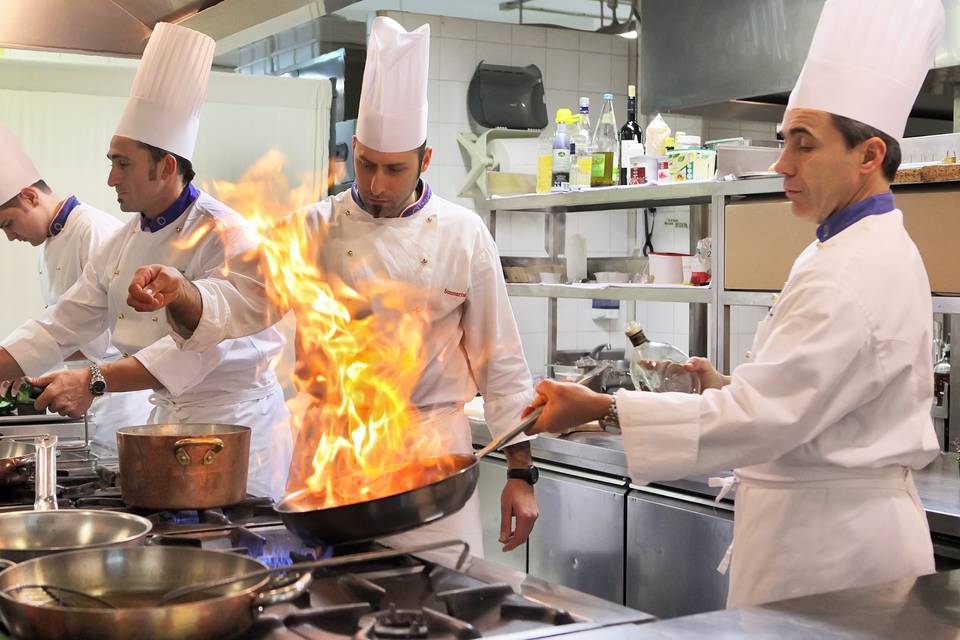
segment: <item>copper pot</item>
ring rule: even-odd
[[[150,509],[203,509],[238,503],[245,497],[246,491],[251,430],[247,427],[233,425],[184,423],[180,424],[162,424],[123,428],[117,431],[121,486],[123,501],[131,506]]]

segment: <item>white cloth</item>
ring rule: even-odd
[[[45,242],[39,259],[42,297],[45,309],[54,306],[63,294],[80,279],[83,270],[94,252],[108,240],[122,225],[121,220],[82,202],[71,211],[63,228],[57,235],[49,237]],[[95,399],[88,413],[93,424],[93,440],[111,450],[117,450],[115,435],[118,428],[146,424],[150,414],[149,391],[109,394]],[[121,359],[121,352],[111,345],[109,329],[96,336],[79,349],[89,361],[101,364]],[[89,362],[66,362],[69,368],[89,366]]]
[[[753,347],[754,359],[733,371],[730,385],[698,394],[618,392],[617,402],[628,461],[634,481],[666,480],[735,467],[742,484],[736,502],[736,526],[729,605],[740,606],[927,573],[934,569],[924,510],[918,509],[903,470],[924,468],[939,452],[930,414],[932,399],[931,312],[930,287],[920,255],[904,229],[900,211],[866,217],[821,245],[813,243],[796,261],[779,300],[757,330]],[[843,483],[899,478],[897,487],[877,481],[871,490],[858,485],[855,499],[846,493]]]
[[[484,418],[494,437],[516,425],[522,411],[534,397],[532,382],[507,294],[496,245],[480,218],[470,211],[434,195],[422,209],[405,218],[376,219],[357,205],[348,190],[293,215],[308,216],[307,226],[318,231],[327,223],[327,240],[315,243],[318,264],[342,277],[348,285],[381,278],[407,283],[423,293],[421,299],[410,303],[425,309],[431,322],[425,341],[425,367],[412,395],[413,404],[428,413],[445,408],[455,409],[449,416],[451,451],[472,451],[469,426],[463,413],[463,405],[480,393],[484,396]],[[287,310],[271,308],[252,264],[232,263],[226,278],[195,281],[202,297],[203,309],[200,325],[187,341],[172,330],[171,334],[186,349],[202,351],[224,338],[248,334],[281,316]],[[457,526],[461,536],[471,539],[475,554],[481,552],[479,510],[467,525],[454,518],[436,524],[443,528]],[[295,452],[295,456],[310,455],[309,451]],[[520,435],[513,443],[530,439]]]
[[[116,130],[116,135],[146,143],[192,161],[199,127],[199,118],[211,69],[216,41],[204,34],[181,26],[168,23],[157,23],[146,46],[135,76],[128,101]]]
[[[0,123],[0,204],[5,203],[18,194],[22,189],[35,183],[40,179],[39,173],[32,161],[22,148],[12,131],[4,125]]]
[[[157,393],[195,410],[181,413],[182,420],[212,421],[207,406],[221,407],[216,422],[235,424],[250,413],[229,403],[232,396],[271,395],[277,381],[269,366],[282,347],[283,339],[273,327],[250,336],[228,341],[201,353],[180,350],[169,335],[160,313],[138,313],[126,304],[128,286],[137,267],[158,262],[179,269],[189,278],[204,278],[220,272],[227,258],[254,247],[255,239],[243,217],[203,192],[176,221],[154,233],[142,229],[137,215],[95,253],[78,282],[39,320],[28,322],[13,332],[2,344],[28,375],[37,375],[57,364],[62,358],[106,330],[110,330],[112,342],[124,355],[133,355],[163,386]],[[242,425],[269,432],[288,417],[285,408],[278,409],[258,423]],[[285,468],[285,460],[273,460],[272,466]],[[251,486],[258,480],[251,474]]]
[[[418,148],[426,141],[428,117],[427,87],[429,64],[430,28],[428,23],[409,33],[395,20],[385,17],[376,17],[373,22],[368,43],[356,130],[357,139],[361,144],[381,152],[404,152]]]
[[[819,110],[853,119],[878,129],[895,138],[903,137],[907,119],[924,79],[933,62],[934,54],[944,32],[944,11],[941,0],[826,0],[803,68],[788,102],[787,109],[802,108]]]

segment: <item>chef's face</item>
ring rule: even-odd
[[[119,136],[113,136],[107,157],[111,162],[111,168],[108,178],[108,185],[116,190],[118,202],[122,211],[129,212],[139,212],[148,211],[155,207],[158,201],[163,201],[165,197],[165,177],[158,163],[154,162],[148,150],[135,140]]]
[[[862,169],[863,151],[859,146],[848,149],[840,132],[833,123],[832,117],[826,112],[808,109],[791,109],[786,112],[782,125],[785,146],[773,169],[784,176],[784,190],[791,202],[794,214],[803,219],[819,224],[835,211],[855,201],[858,192],[865,180]]]
[[[377,151],[363,145],[354,136],[353,145],[356,181],[362,202],[369,213],[377,217],[383,218],[399,216],[406,207],[413,203],[416,189],[420,175],[429,167],[432,151],[431,147],[426,147],[422,161],[417,150],[389,153]]]
[[[52,213],[44,209],[44,201],[39,195],[36,189],[31,187],[24,190],[13,199],[0,208],[0,226],[9,241],[18,241],[27,242],[34,246],[39,246],[46,240],[49,221]]]

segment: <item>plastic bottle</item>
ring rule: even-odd
[[[610,186],[617,183],[618,174],[617,170],[619,138],[618,138],[619,130],[616,123],[613,101],[614,97],[612,93],[605,93],[603,96],[604,102],[593,138],[593,158],[591,186]]]
[[[570,153],[572,141],[567,132],[567,125],[572,119],[573,113],[568,109],[563,108],[558,110],[556,114],[556,130],[552,146],[551,192],[564,192],[570,190],[571,153]]]
[[[630,360],[630,374],[636,389],[658,392],[671,392],[700,393],[701,389],[699,375],[686,370],[682,365],[690,358],[674,345],[648,340],[638,322],[630,322],[624,330],[634,348]]]
[[[580,104],[579,113],[576,117],[576,131],[573,137],[575,148],[571,178],[571,190],[582,190],[591,187],[592,166],[591,126],[589,112],[589,97],[580,97]]]

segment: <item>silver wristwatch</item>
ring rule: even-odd
[[[99,366],[96,364],[92,364],[89,369],[91,374],[89,389],[90,393],[94,396],[102,396],[106,391],[106,381]]]
[[[610,405],[606,414],[599,419],[599,424],[606,430],[619,430],[620,428],[619,418],[616,400],[615,396],[611,395]]]

